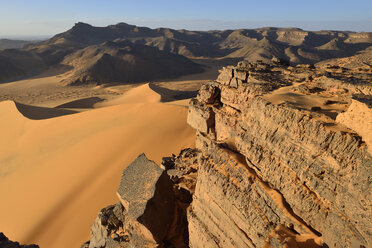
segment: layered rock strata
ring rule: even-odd
[[[309,66],[281,67],[259,63],[255,64],[241,63],[237,66],[224,68],[216,81],[202,87],[197,98],[192,101],[189,110],[188,123],[198,131],[196,143],[206,160],[199,167],[196,189],[189,212],[190,247],[260,247],[267,246],[280,247],[286,242],[288,246],[295,242],[300,248],[307,244],[334,247],[370,247],[372,243],[372,209],[371,205],[372,159],[368,146],[372,133],[368,132],[371,122],[370,107],[351,97],[358,92],[361,99],[366,99],[372,87],[370,78],[364,83],[351,84],[361,75],[348,72],[343,74],[322,71]],[[365,120],[357,125],[352,125],[359,118]],[[349,114],[359,109],[359,117]],[[338,84],[331,86],[329,81],[338,80]],[[348,78],[347,82],[340,79]]]
[[[235,66],[223,68],[217,80],[202,86],[197,97],[190,101],[188,123],[197,130],[196,149],[188,149],[181,151],[180,155],[164,158],[161,168],[149,161],[142,155],[124,171],[118,194],[120,201],[117,205],[102,210],[91,230],[92,236],[88,247],[295,247],[353,247],[364,248],[372,246],[372,190],[371,115],[371,73],[330,68],[318,68],[308,65],[299,65],[295,69],[278,60],[271,64],[242,62]],[[120,221],[106,221],[115,218]]]

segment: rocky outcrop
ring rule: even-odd
[[[372,157],[367,148],[370,134],[353,128],[356,133],[339,123],[343,116],[350,116],[349,112],[354,110],[355,100],[351,100],[352,90],[357,91],[359,84],[350,84],[350,79],[356,80],[357,76],[349,73],[349,82],[342,82],[333,89],[329,85],[325,86],[323,77],[331,78],[336,75],[304,66],[292,68],[260,64],[249,64],[241,63],[236,67],[224,68],[216,82],[202,88],[190,107],[188,120],[190,125],[197,129],[197,148],[203,151],[204,161],[199,167],[196,189],[189,212],[190,247],[259,247],[268,246],[279,247],[296,243],[299,248],[305,245],[337,247],[368,247],[372,245],[370,222],[372,221],[371,192]],[[200,109],[206,109],[208,116],[215,116],[214,120],[206,119],[201,125],[200,120],[204,113],[199,115]],[[360,130],[369,125],[368,113],[359,117],[367,121],[366,126],[361,123]],[[211,100],[211,92],[220,92],[219,96]],[[371,83],[362,86],[371,89]]]
[[[21,245],[17,242],[11,241],[2,233],[0,231],[0,247],[3,248],[39,248],[39,246],[35,245]]]
[[[242,62],[235,66],[223,68],[217,80],[202,86],[197,97],[190,102],[188,123],[197,130],[196,149],[188,149],[181,151],[180,155],[164,158],[161,169],[141,156],[123,172],[122,184],[128,186],[119,191],[120,205],[109,209],[123,209],[125,218],[121,220],[124,236],[119,243],[138,244],[136,240],[146,240],[138,232],[138,226],[127,224],[138,222],[143,225],[154,247],[351,247],[365,248],[372,246],[372,196],[371,192],[372,178],[372,154],[370,150],[370,105],[371,75],[349,70],[320,69],[309,65],[299,65],[295,69],[276,59],[272,64]],[[156,213],[148,216],[148,221],[157,223],[155,229],[141,221],[151,206],[161,204]],[[165,178],[167,189],[160,190],[159,178]],[[105,227],[101,233],[108,238],[110,228]],[[97,235],[93,231],[90,245]],[[164,192],[160,198],[155,195],[159,191]],[[110,213],[116,216],[114,210],[104,210]],[[331,85],[331,80],[337,80],[337,84]],[[139,212],[135,215],[129,215],[131,211]]]
[[[194,189],[192,185],[195,181],[195,170],[190,167],[185,168],[186,161],[195,157],[193,150],[184,150],[178,158],[172,157],[164,160],[167,170],[162,169],[152,161],[148,160],[144,154],[141,155],[124,170],[117,194],[120,200],[116,205],[107,207],[102,209],[91,228],[91,239],[81,247],[97,248],[104,247],[110,248],[121,247],[188,247],[188,234],[186,214],[186,209],[189,205],[191,201],[191,195]]]

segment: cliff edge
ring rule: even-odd
[[[358,69],[349,69],[331,66],[319,67],[308,65],[289,66],[278,59],[272,63],[254,62],[241,62],[236,66],[223,67],[217,80],[202,86],[197,97],[190,101],[188,123],[197,130],[196,149],[185,149],[177,156],[165,157],[159,168],[142,154],[125,170],[118,190],[119,204],[102,209],[91,229],[91,239],[81,247],[287,247],[353,247],[364,248],[372,246],[372,195],[371,191],[372,179],[371,120],[372,72]]]

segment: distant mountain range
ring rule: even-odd
[[[23,48],[24,46],[32,43],[36,41],[21,40],[5,39],[0,39],[0,49],[16,49]]]
[[[126,40],[121,40],[117,41],[107,41],[98,45],[92,45],[72,53],[64,57],[62,64],[69,65],[74,68],[74,72],[72,76],[65,80],[65,84],[71,84],[75,85],[89,83],[134,82],[141,82],[150,81],[154,79],[170,78],[179,76],[185,74],[190,74],[204,71],[202,67],[183,56],[160,50],[156,48],[139,44],[135,44]]]
[[[51,66],[63,64],[73,67],[71,77],[64,82],[68,84],[101,83],[111,82],[120,83],[138,82],[163,78],[172,77],[199,72],[203,70],[203,66],[192,61],[190,59],[205,58],[214,59],[269,60],[274,57],[282,58],[293,64],[306,63],[315,63],[330,59],[352,56],[372,46],[372,33],[365,32],[361,33],[342,31],[320,31],[312,32],[294,28],[268,28],[215,31],[199,31],[177,30],[165,28],[154,29],[121,23],[104,27],[96,27],[83,23],[78,23],[69,30],[56,35],[48,40],[27,45],[22,49],[5,50],[0,52],[0,81],[9,80],[38,73]]]

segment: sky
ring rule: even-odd
[[[164,27],[178,29],[205,30],[271,27],[296,27],[308,30],[334,30],[365,31],[372,32],[372,0],[260,0],[144,0],[15,0],[0,0],[0,38],[25,37],[35,37],[50,36],[68,30],[77,22],[85,22],[97,26],[105,26],[121,22],[153,28]]]

